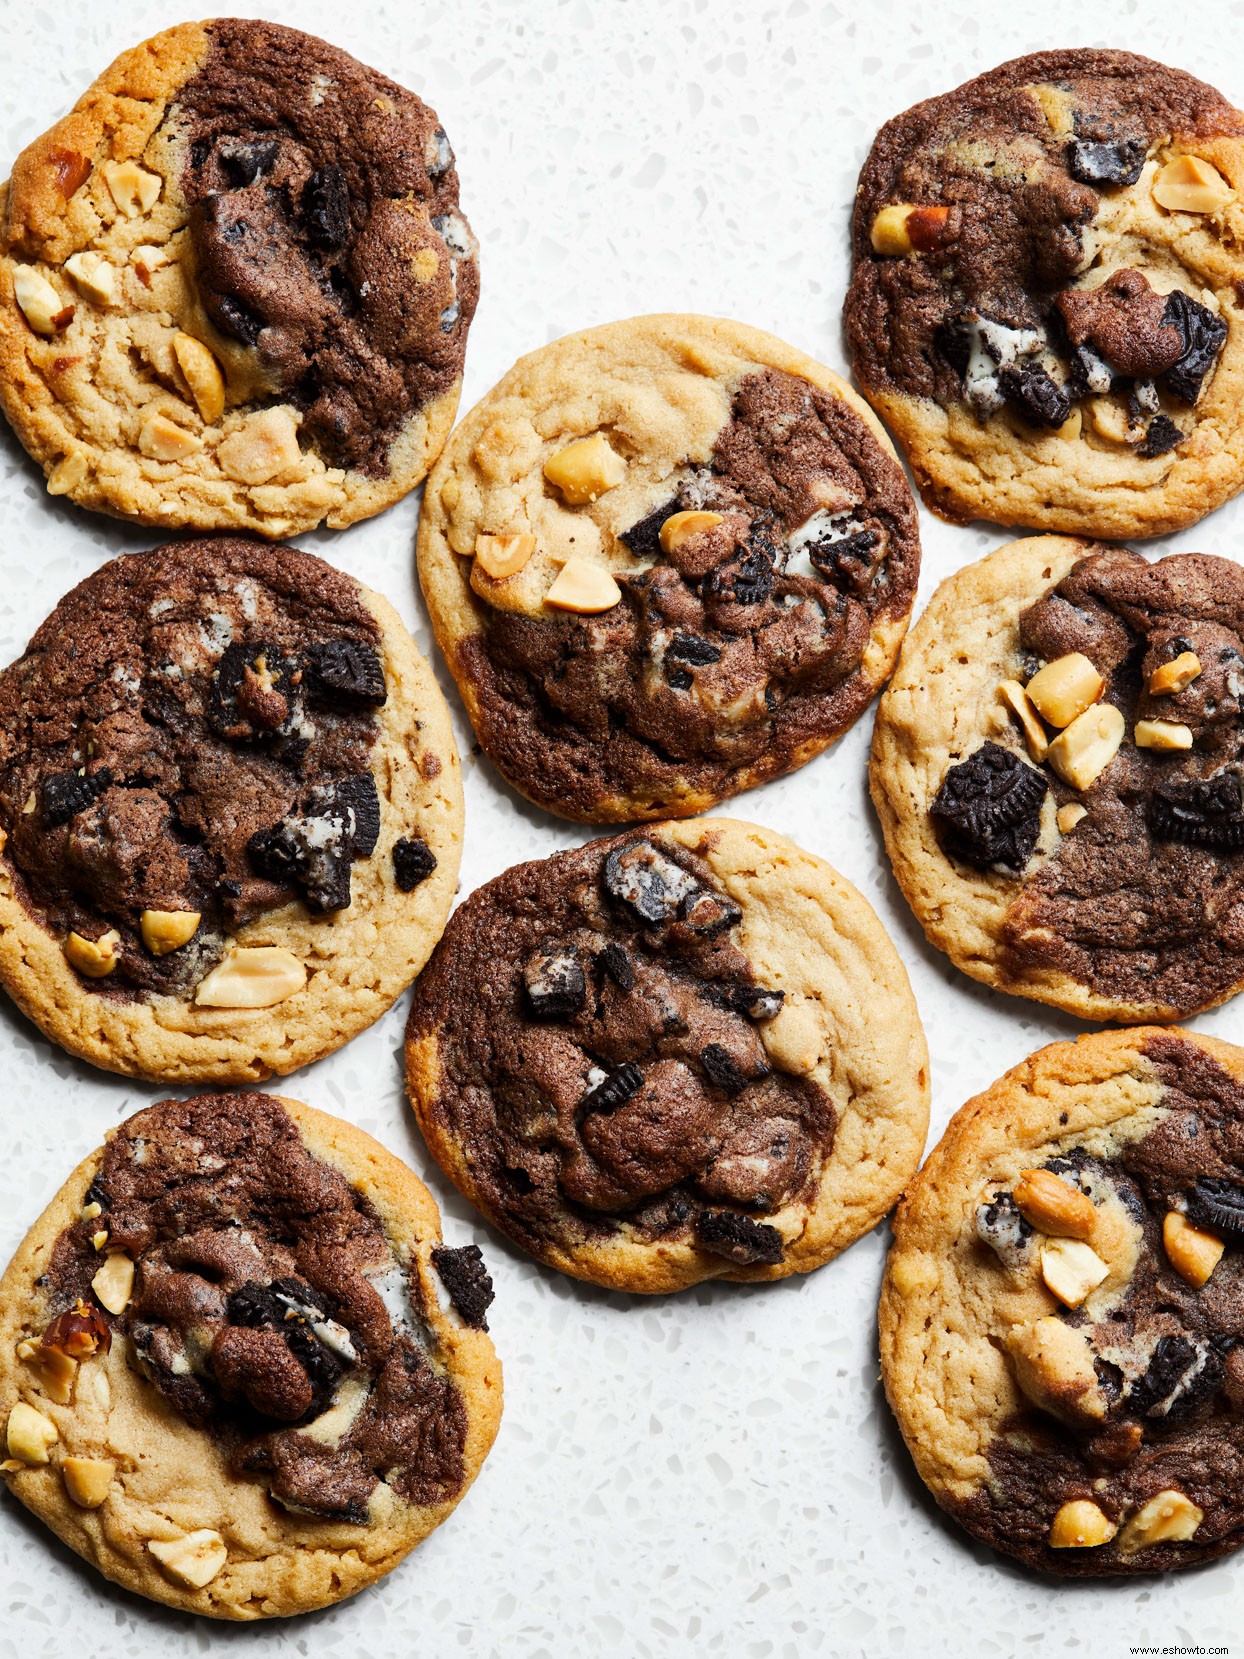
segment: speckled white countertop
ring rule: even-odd
[[[655,1303],[596,1291],[531,1264],[482,1225],[430,1162],[403,1102],[399,1067],[405,999],[366,1035],[282,1085],[291,1094],[355,1120],[423,1173],[442,1206],[449,1242],[479,1241],[497,1282],[491,1328],[506,1371],[506,1412],[496,1449],[458,1513],[383,1583],[324,1614],[242,1630],[172,1614],[104,1584],[11,1500],[0,1501],[0,1659],[77,1655],[137,1659],[207,1650],[378,1659],[407,1654],[519,1659],[728,1654],[739,1659],[1081,1653],[1088,1659],[1121,1659],[1138,1643],[1242,1647],[1244,1561],[1121,1585],[1050,1584],[970,1543],[928,1501],[892,1423],[879,1386],[874,1322],[885,1228],[812,1277],[762,1288],[712,1287]],[[856,174],[881,120],[1012,55],[1046,46],[1119,45],[1179,64],[1244,99],[1243,6],[1205,0],[1197,7],[1047,0],[1036,6],[885,0],[860,8],[798,0],[452,0],[446,4],[285,2],[254,11],[326,36],[425,96],[438,110],[457,152],[464,204],[482,244],[483,295],[466,362],[468,406],[524,351],[577,327],[650,310],[706,310],[766,327],[839,369],[848,216]],[[964,1099],[1042,1043],[1083,1029],[1074,1021],[975,987],[926,945],[890,878],[864,784],[871,713],[831,754],[724,809],[782,830],[841,869],[874,903],[908,964],[933,1051],[933,1136]],[[69,1061],[5,1003],[0,1010],[0,1260],[107,1126],[159,1093]],[[0,167],[59,116],[118,51],[184,16],[181,5],[139,0],[0,0]],[[13,659],[56,598],[110,555],[154,545],[154,538],[54,502],[6,429],[0,435],[0,662]],[[584,838],[515,797],[470,749],[470,734],[451,694],[466,771],[465,892],[511,863]],[[412,559],[418,504],[413,498],[371,523],[301,542],[386,593],[430,650]],[[988,527],[956,531],[924,515],[922,603],[942,576],[1007,538]],[[1170,543],[1239,557],[1244,501]],[[1244,997],[1196,1025],[1244,1042]]]

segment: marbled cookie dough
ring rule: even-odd
[[[1244,257],[1244,205],[1244,118],[1214,90],[1182,72],[1122,51],[1050,51],[1015,60],[890,121],[879,134],[860,177],[854,220],[854,272],[845,312],[855,370],[866,395],[898,435],[928,506],[954,522],[983,517],[1007,524],[1118,537],[1153,535],[1191,524],[1235,493],[1244,479]]]
[[[0,1408],[8,1437],[3,1472],[14,1495],[105,1576],[158,1602],[213,1617],[246,1620],[305,1612],[350,1596],[387,1572],[452,1511],[475,1477],[495,1437],[501,1412],[501,1371],[486,1330],[491,1284],[476,1246],[442,1247],[437,1207],[412,1172],[357,1128],[294,1102],[244,1092],[162,1102],[127,1119],[73,1174],[31,1230],[0,1283]]]
[[[1244,1050],[1191,1033],[1148,1028],[1097,1034],[1042,1049],[960,1110],[900,1205],[881,1298],[880,1337],[885,1390],[921,1476],[939,1503],[978,1539],[1047,1572],[1070,1575],[1135,1574],[1193,1566],[1236,1549],[1244,1535]]]
[[[870,782],[896,877],[928,937],[968,974],[991,985],[1095,1019],[1178,1019],[1226,1000],[1244,984],[1244,567],[1226,558],[1187,553],[1149,562],[1133,551],[1043,536],[1008,545],[945,581],[907,640],[895,677],[878,710]]]
[[[410,92],[314,37],[265,21],[222,19],[177,26],[122,54],[59,124],[19,155],[0,203],[0,400],[20,439],[48,476],[48,489],[88,507],[155,526],[253,530],[275,539],[324,522],[342,527],[387,507],[420,482],[448,434],[457,407],[467,332],[479,293],[475,240],[460,210],[453,154],[434,113]]]
[[[427,488],[420,522],[419,568],[434,627],[484,750],[515,789],[553,812],[592,823],[687,815],[805,763],[849,728],[890,673],[909,615],[918,574],[919,543],[913,502],[887,439],[868,409],[835,374],[770,336],[734,323],[694,316],[652,316],[571,335],[524,358],[457,428]]]
[[[286,1073],[338,1047],[381,1015],[421,968],[444,924],[455,890],[462,829],[461,778],[446,707],[429,669],[388,602],[321,561],[290,547],[220,537],[115,559],[63,598],[20,659],[0,675],[0,983],[42,1030],[71,1052],[106,1068],[163,1081],[246,1081]]]
[[[827,865],[770,831],[726,819],[700,819],[629,832],[514,868],[477,891],[457,910],[415,993],[407,1031],[407,1075],[412,1103],[430,1148],[449,1176],[495,1225],[543,1262],[610,1288],[668,1293],[710,1278],[769,1280],[818,1268],[875,1224],[890,1208],[920,1160],[928,1118],[927,1049],[905,970],[867,902]]]

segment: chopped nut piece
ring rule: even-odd
[[[1185,724],[1161,720],[1138,720],[1134,728],[1134,741],[1138,747],[1159,750],[1190,750],[1193,745],[1193,731]]]
[[[111,1460],[76,1457],[63,1457],[60,1464],[63,1482],[70,1498],[79,1507],[90,1509],[99,1508],[107,1498],[115,1472],[115,1465]]]
[[[1178,1489],[1166,1489],[1150,1499],[1128,1519],[1119,1537],[1117,1546],[1120,1554],[1130,1555],[1162,1542],[1182,1542],[1190,1540],[1195,1534],[1203,1518],[1203,1511]]]
[[[135,1274],[135,1262],[121,1250],[109,1252],[103,1264],[91,1280],[91,1288],[101,1305],[111,1314],[120,1314],[128,1304],[132,1294]]]
[[[18,1356],[36,1371],[48,1396],[58,1404],[67,1404],[71,1397],[73,1381],[77,1370],[77,1360],[60,1349],[47,1347],[35,1342],[23,1342],[17,1349]]]
[[[1066,441],[1073,441],[1078,440],[1082,433],[1083,419],[1080,409],[1074,408],[1063,423],[1055,429],[1054,436]]]
[[[140,917],[140,930],[145,945],[154,956],[161,957],[183,946],[192,938],[200,923],[201,913],[191,911],[165,911],[145,910]]]
[[[485,574],[495,580],[505,580],[523,569],[535,552],[536,540],[535,535],[524,533],[501,534],[477,534],[475,545],[475,557]]]
[[[118,209],[128,217],[133,218],[149,211],[159,198],[162,182],[160,177],[143,169],[131,160],[105,163],[102,168],[106,184]]]
[[[233,433],[221,443],[218,453],[221,466],[230,478],[249,485],[262,484],[300,463],[301,457],[297,436],[297,423],[291,410],[283,406],[276,406],[249,416],[241,429]]]
[[[1074,132],[1074,113],[1069,95],[1065,90],[1047,83],[1038,83],[1024,88],[1040,107],[1055,137],[1068,137]]]
[[[103,1249],[109,1238],[109,1234],[106,1229],[102,1229],[92,1234],[92,1247],[97,1252]]]
[[[1073,831],[1077,826],[1087,815],[1087,810],[1081,803],[1068,803],[1058,809],[1056,816],[1057,827],[1062,834],[1066,835]]]
[[[57,1428],[52,1421],[27,1403],[18,1401],[11,1409],[7,1424],[7,1448],[10,1456],[28,1465],[44,1465],[50,1461],[49,1449],[59,1438]]]
[[[154,271],[170,263],[171,257],[167,249],[162,246],[144,244],[134,248],[131,258],[136,274],[145,287],[150,288],[152,275]]]
[[[1149,694],[1154,696],[1181,692],[1202,673],[1202,663],[1194,651],[1186,651],[1158,668],[1149,676],[1148,687]]]
[[[1107,1264],[1085,1243],[1072,1239],[1056,1239],[1042,1248],[1041,1255],[1041,1272],[1045,1283],[1052,1293],[1068,1307],[1078,1307],[1093,1289],[1105,1279],[1109,1270]]]
[[[171,1577],[193,1588],[203,1588],[220,1572],[228,1558],[228,1550],[220,1535],[211,1529],[200,1529],[177,1539],[165,1541],[148,1540],[148,1549]]]
[[[598,496],[621,483],[627,472],[626,462],[612,449],[603,433],[597,432],[589,437],[573,442],[555,454],[544,464],[544,476],[560,493],[569,505],[576,506],[594,502]]]
[[[1024,733],[1027,749],[1032,760],[1038,764],[1045,760],[1049,746],[1049,737],[1026,690],[1018,680],[1007,679],[999,684],[998,691],[1001,699],[1018,719]]]
[[[115,297],[116,276],[115,267],[101,254],[91,249],[74,254],[65,263],[65,269],[84,298],[100,305],[107,305]]]
[[[200,982],[195,995],[195,1005],[210,1008],[264,1008],[276,1005],[304,987],[307,977],[305,966],[285,947],[235,947],[228,956]]]
[[[103,978],[112,973],[117,965],[116,947],[121,943],[120,934],[115,930],[109,930],[96,940],[88,940],[74,931],[69,934],[63,946],[63,951],[71,966],[78,972],[89,978]]]
[[[1087,407],[1088,416],[1094,431],[1109,442],[1124,445],[1140,440],[1141,428],[1133,422],[1125,402],[1120,398],[1109,396],[1098,396],[1089,400]]]
[[[659,539],[662,550],[669,555],[692,537],[714,528],[723,521],[723,514],[709,511],[688,510],[674,513],[664,520],[660,528]]]
[[[1110,1541],[1118,1531],[1117,1523],[1111,1521],[1095,1502],[1080,1498],[1063,1504],[1052,1521],[1048,1537],[1050,1548],[1067,1548],[1098,1547]]]
[[[167,462],[178,461],[202,448],[202,441],[197,435],[178,425],[158,411],[151,414],[144,423],[139,434],[139,448],[142,454],[153,459]]]
[[[14,267],[13,277],[14,297],[27,322],[35,332],[50,337],[69,325],[74,315],[74,306],[66,306],[51,283],[39,272],[32,267],[20,264]]]
[[[1100,699],[1105,689],[1104,679],[1086,656],[1079,652],[1067,654],[1045,665],[1029,682],[1026,688],[1027,695],[1043,718],[1056,727],[1065,728]]]
[[[1047,757],[1050,765],[1065,782],[1079,790],[1088,789],[1117,753],[1125,733],[1125,720],[1120,710],[1111,704],[1102,704],[1085,711],[1052,742]]]
[[[881,208],[874,221],[870,234],[872,250],[885,256],[902,257],[913,253],[934,251],[946,239],[951,215],[951,209],[945,206],[898,203]]]
[[[47,479],[47,494],[54,496],[58,496],[70,493],[83,482],[89,469],[87,457],[83,451],[72,451],[61,459],[52,470]]]
[[[98,1218],[102,1213],[102,1207],[96,1200],[84,1205],[81,1211],[81,1220],[86,1221]]]
[[[1016,1380],[1023,1393],[1042,1410],[1079,1428],[1105,1419],[1108,1404],[1099,1386],[1092,1350],[1085,1333],[1055,1316],[1046,1316],[1013,1332],[1007,1337],[1006,1348],[1015,1366]]]
[[[1186,154],[1175,157],[1159,170],[1153,179],[1152,192],[1154,200],[1167,211],[1215,214],[1234,198],[1235,193],[1230,184],[1212,164],[1196,156]]]
[[[1170,1210],[1164,1218],[1163,1229],[1163,1243],[1168,1258],[1178,1274],[1188,1283],[1199,1289],[1208,1281],[1225,1250],[1225,1242],[1211,1232],[1194,1226],[1179,1212]]]
[[[221,369],[213,353],[199,340],[187,333],[178,333],[173,340],[174,355],[190,389],[202,419],[209,425],[219,422],[223,414],[225,399],[225,386]]]
[[[1089,1239],[1095,1230],[1097,1219],[1096,1207],[1088,1196],[1049,1170],[1034,1168],[1024,1172],[1015,1186],[1013,1197],[1022,1216],[1037,1230],[1055,1238]]]
[[[605,566],[585,556],[576,554],[567,561],[545,596],[545,603],[553,607],[586,614],[594,614],[609,610],[621,600],[621,591],[613,577]]]

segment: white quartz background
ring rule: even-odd
[[[442,1206],[448,1241],[481,1243],[498,1288],[490,1325],[506,1371],[506,1412],[496,1448],[459,1512],[384,1582],[329,1612],[241,1631],[173,1614],[103,1583],[11,1500],[0,1501],[0,1659],[82,1654],[123,1659],[204,1651],[329,1656],[453,1655],[531,1659],[698,1654],[780,1659],[817,1655],[1126,1655],[1133,1644],[1239,1644],[1244,1562],[1110,1585],[1048,1583],[968,1541],[927,1499],[889,1416],[878,1379],[874,1312],[886,1240],[883,1227],[813,1277],[762,1288],[712,1287],[656,1302],[593,1290],[531,1263],[480,1222],[431,1163],[403,1101],[399,1066],[405,999],[369,1032],[283,1085],[290,1094],[356,1121],[422,1172]],[[1243,5],[1042,0],[1036,5],[875,0],[868,6],[704,0],[449,0],[445,3],[287,1],[254,10],[323,35],[421,93],[438,109],[458,154],[463,202],[482,244],[483,294],[467,357],[466,404],[483,394],[520,353],[573,329],[650,310],[702,310],[764,326],[839,369],[849,210],[857,171],[881,120],[1010,56],[1047,46],[1122,45],[1186,67],[1244,100]],[[838,747],[797,774],[726,807],[786,833],[842,870],[876,905],[908,966],[933,1050],[933,1137],[962,1102],[1038,1045],[1082,1030],[1076,1021],[976,987],[927,946],[890,877],[864,783],[871,712]],[[107,1126],[160,1094],[67,1059],[6,1003],[0,1007],[0,1260]],[[0,168],[59,116],[118,51],[184,16],[181,5],[137,0],[0,0]],[[108,556],[153,545],[153,537],[56,502],[6,429],[0,434],[0,663],[13,659],[54,601]],[[478,756],[445,673],[465,759],[467,808],[463,892],[515,862],[577,842],[587,833],[528,806]],[[431,641],[414,574],[415,498],[364,526],[304,538],[303,544],[387,593],[428,651]],[[942,577],[1007,538],[994,528],[951,529],[924,513],[924,600]],[[1239,557],[1242,501],[1170,544]],[[1244,999],[1197,1021],[1198,1028],[1244,1042]]]

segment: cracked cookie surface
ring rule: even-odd
[[[252,530],[274,539],[324,522],[341,527],[389,506],[421,481],[446,438],[457,406],[467,333],[478,296],[476,243],[459,207],[454,155],[434,113],[413,94],[322,41],[274,23],[225,18],[175,27],[120,56],[61,122],[19,156],[0,202],[0,395],[20,440],[48,476],[48,489],[92,508],[154,526]]]
[[[553,812],[592,823],[687,815],[805,763],[853,724],[888,675],[907,624],[920,564],[914,505],[888,441],[866,407],[837,376],[772,337],[730,322],[691,316],[653,316],[612,324],[563,339],[521,360],[459,426],[428,484],[419,525],[419,569],[433,624],[484,750],[516,789]]]
[[[1004,547],[944,582],[908,638],[897,672],[879,707],[870,768],[871,789],[896,877],[929,939],[967,973],[993,986],[1100,1020],[1177,1019],[1224,1001],[1244,982],[1244,572],[1232,560],[1201,554],[1172,555],[1151,563],[1130,550],[1041,536]]]
[[[163,1102],[133,1115],[76,1170],[26,1237],[0,1284],[0,1399],[12,1453],[3,1471],[13,1494],[107,1577],[159,1602],[212,1617],[247,1620],[309,1611],[355,1593],[396,1566],[461,1500],[493,1442],[501,1413],[501,1370],[486,1332],[487,1274],[465,1316],[451,1288],[459,1258],[479,1253],[442,1247],[437,1206],[411,1171],[357,1128],[294,1102],[248,1092]]]
[[[1083,1576],[1147,1573],[1196,1565],[1236,1549],[1244,1537],[1239,1497],[1244,1435],[1244,1050],[1190,1032],[1145,1028],[1089,1036],[1040,1050],[956,1114],[899,1207],[880,1302],[881,1357],[886,1392],[919,1473],[939,1503],[975,1537],[1048,1573]]]
[[[63,599],[0,683],[0,981],[23,1009],[60,1045],[104,1067],[154,1078],[245,1080],[286,1072],[338,1047],[383,1012],[424,963],[451,905],[461,845],[462,785],[446,708],[429,670],[389,604],[328,564],[289,547],[217,537],[113,560]]]
[[[1244,479],[1244,428],[1239,413],[1244,364],[1239,242],[1244,226],[1244,118],[1215,91],[1185,73],[1123,51],[1049,51],[1014,60],[889,122],[879,133],[860,176],[853,231],[854,268],[844,314],[857,378],[904,448],[927,505],[956,523],[979,517],[1041,529],[1122,537],[1159,534],[1191,524],[1235,493]]]
[[[928,1124],[927,1050],[905,972],[869,905],[829,867],[772,832],[723,818],[632,831],[510,870],[466,899],[418,983],[406,1033],[407,1081],[419,1125],[441,1166],[488,1218],[534,1256],[575,1276],[618,1289],[665,1293],[714,1277],[764,1281],[819,1267],[873,1225],[891,1206],[918,1161]]]

